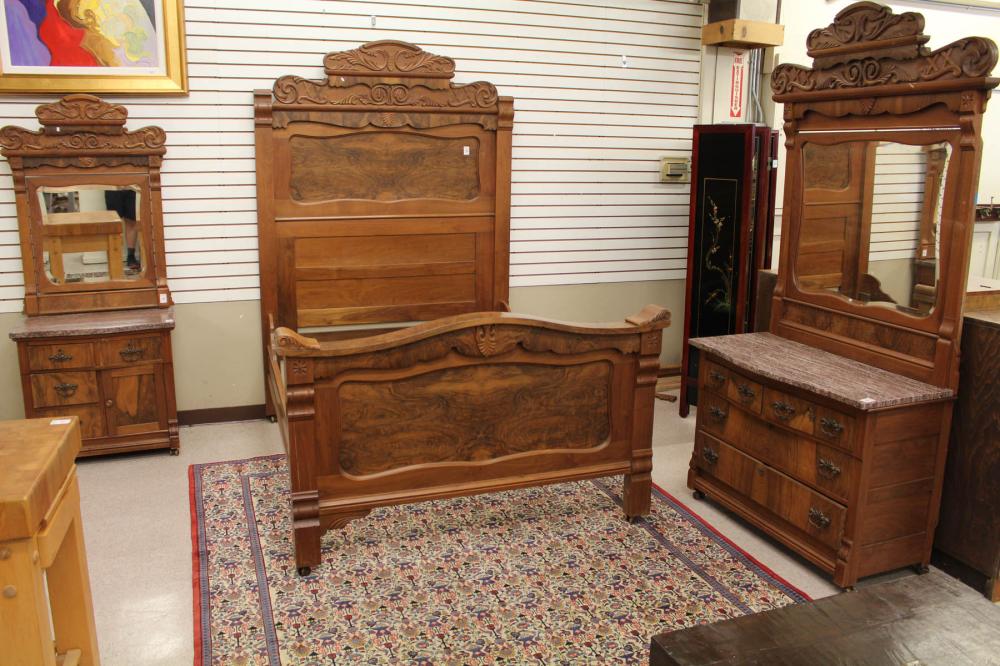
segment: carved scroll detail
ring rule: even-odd
[[[890,84],[920,83],[941,80],[983,77],[988,75],[997,63],[998,56],[996,44],[986,38],[972,37],[957,41],[936,51],[906,60],[871,57],[853,60],[824,69],[812,69],[790,64],[779,65],[774,71],[771,82],[772,92],[776,95],[832,89],[860,88]]]
[[[491,108],[497,105],[498,94],[494,86],[486,82],[475,82],[438,91],[425,86],[409,86],[397,83],[378,83],[373,85],[361,84],[348,87],[331,86],[325,81],[314,81],[296,76],[285,76],[276,80],[273,90],[275,100],[284,104],[306,104],[365,106],[383,106],[447,108],[473,107],[478,108]]]
[[[365,44],[358,48],[342,52],[328,54],[324,59],[324,66],[328,74],[340,76],[355,75],[359,73],[377,73],[387,76],[404,74],[418,76],[447,75],[449,79],[455,70],[455,62],[450,58],[429,53],[412,44],[396,41],[385,40]]]
[[[87,132],[80,132],[68,134],[46,134],[42,132],[36,132],[13,126],[6,126],[0,132],[0,144],[5,150],[20,151],[55,151],[62,150],[85,151],[106,151],[128,149],[159,149],[164,146],[166,139],[165,131],[158,127],[147,127],[131,132],[125,132],[121,134],[99,134]]]

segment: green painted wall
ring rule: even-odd
[[[178,410],[188,410],[261,404],[264,400],[264,386],[260,331],[259,301],[237,301],[231,302],[175,305],[175,313],[177,324],[172,336]],[[650,302],[667,307],[673,315],[673,323],[665,332],[661,364],[676,364],[680,363],[680,344],[683,321],[683,281],[669,281],[511,288],[511,306],[514,311],[567,321],[588,322],[620,322]],[[0,419],[24,418],[15,342],[8,340],[8,331],[24,317],[19,314],[0,314]]]

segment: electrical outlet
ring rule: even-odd
[[[689,183],[691,178],[690,167],[690,158],[686,157],[662,157],[660,165],[660,182],[669,183]]]

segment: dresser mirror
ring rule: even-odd
[[[166,280],[160,178],[160,165],[165,151],[165,133],[159,127],[145,127],[134,131],[126,129],[127,109],[90,95],[69,95],[54,103],[38,106],[36,112],[41,127],[38,131],[10,125],[0,129],[0,151],[8,159],[14,180],[25,289],[25,313],[29,315],[167,307],[172,304]]]
[[[938,260],[940,231],[948,166],[953,146],[946,139],[925,143],[900,142],[891,137],[856,140],[850,134],[807,134],[802,145],[802,211],[794,269],[796,284],[803,292],[834,294],[853,304],[893,310],[917,317],[929,316],[935,305],[940,266]]]
[[[134,281],[143,277],[144,255],[146,243],[142,238],[141,227],[146,218],[141,214],[144,198],[138,185],[119,185],[82,184],[66,186],[38,186],[35,190],[41,239],[41,263],[46,278],[53,285],[106,283],[116,281]]]

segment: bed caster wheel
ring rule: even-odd
[[[705,499],[706,496],[703,491],[699,490],[694,490],[693,493],[693,498],[697,500],[701,500]]]
[[[276,415],[271,415],[267,417],[267,418],[270,423],[277,423],[277,419]]]
[[[307,566],[298,567],[297,572],[300,577],[305,577],[311,575],[311,567]]]
[[[917,564],[913,568],[917,575],[923,575],[929,573],[929,566],[925,564]]]
[[[179,448],[174,448],[176,449],[170,449],[170,455],[173,456],[179,456],[180,450],[179,452]]]

